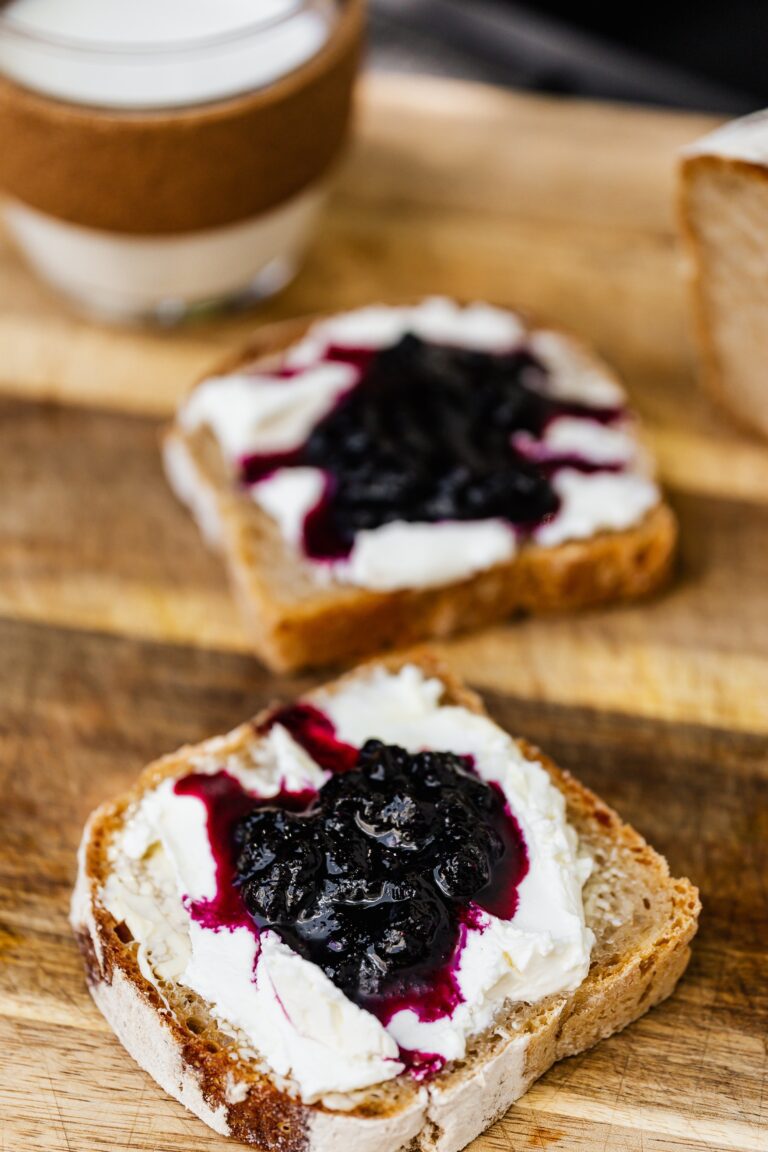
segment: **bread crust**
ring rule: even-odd
[[[580,1052],[621,1028],[670,995],[687,964],[700,906],[696,889],[687,880],[671,879],[666,861],[599,799],[532,746],[519,741],[523,754],[541,763],[565,797],[568,819],[597,860],[620,860],[637,891],[630,920],[621,930],[593,921],[597,939],[588,976],[574,993],[551,997],[532,1007],[511,1006],[488,1032],[471,1040],[466,1059],[449,1065],[426,1087],[405,1078],[347,1099],[345,1108],[303,1103],[292,1089],[241,1058],[232,1043],[214,1028],[203,1033],[141,973],[131,940],[101,903],[100,892],[109,871],[108,846],[132,804],[163,779],[194,771],[194,757],[230,754],[255,742],[257,722],[249,722],[221,738],[183,749],[148,766],[132,790],[94,812],[84,830],[71,915],[92,996],[128,1052],[163,1088],[214,1129],[271,1152],[347,1150],[351,1152],[457,1152],[507,1110],[557,1059]],[[460,684],[431,654],[376,662],[393,669],[412,662],[444,683],[444,700],[484,714],[481,699]],[[349,677],[343,677],[327,690],[334,690]]]
[[[700,173],[723,173],[748,177],[768,184],[768,166],[735,156],[693,151],[680,159],[677,198],[677,219],[686,259],[686,276],[693,320],[694,337],[701,383],[719,405],[745,430],[768,436],[768,419],[765,415],[762,386],[758,392],[735,389],[729,380],[718,349],[715,331],[715,320],[707,292],[707,250],[694,210],[694,186]]]
[[[686,156],[680,162],[677,205],[678,224],[687,258],[686,275],[693,319],[695,340],[701,381],[713,397],[741,421],[746,420],[737,403],[729,402],[728,392],[724,384],[721,364],[716,349],[704,285],[704,251],[692,208],[693,186],[698,172],[702,169],[740,171],[746,167],[754,170],[755,166],[733,158],[703,154]]]
[[[487,625],[514,615],[569,612],[650,595],[662,586],[671,573],[677,540],[677,521],[669,506],[661,501],[637,526],[623,532],[602,532],[590,538],[547,548],[526,542],[512,559],[463,580],[441,586],[382,593],[335,583],[325,588],[312,579],[311,567],[285,543],[273,521],[248,495],[237,489],[213,435],[204,429],[189,434],[176,423],[164,435],[165,470],[176,495],[189,507],[208,543],[222,553],[247,632],[257,655],[272,669],[283,672],[334,664]],[[222,375],[247,365],[269,367],[272,359],[302,336],[317,318],[282,324],[264,332],[244,351],[230,357],[218,369]],[[562,334],[609,377],[614,374],[577,341]]]

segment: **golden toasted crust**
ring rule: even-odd
[[[623,1027],[670,994],[686,966],[699,912],[698,892],[687,880],[670,879],[666,861],[597,797],[534,748],[520,741],[525,756],[541,763],[565,797],[568,818],[597,865],[585,891],[586,918],[596,937],[589,974],[574,994],[549,997],[535,1006],[509,1005],[492,1029],[471,1041],[465,1060],[451,1064],[430,1084],[428,1103],[423,1090],[406,1076],[351,1097],[345,1110],[301,1103],[288,1085],[277,1085],[263,1070],[239,1054],[233,1041],[212,1021],[206,1004],[187,989],[152,985],[141,973],[131,935],[101,905],[100,892],[110,871],[108,848],[132,805],[161,780],[195,771],[195,756],[228,755],[251,746],[258,738],[254,721],[219,740],[183,749],[148,766],[131,791],[95,812],[85,830],[72,915],[93,996],[129,1052],[170,1092],[217,1129],[268,1150],[349,1147],[354,1152],[362,1134],[353,1127],[363,1121],[367,1139],[373,1126],[379,1152],[394,1152],[393,1134],[415,1114],[417,1126],[407,1137],[413,1150],[449,1152],[485,1128],[557,1059],[581,1051]],[[484,714],[482,702],[428,653],[408,659],[445,684],[444,700]],[[491,1092],[494,1068],[502,1069],[515,1041],[527,1037],[523,1066],[508,1083],[500,1073],[496,1090]],[[451,1102],[458,1099],[465,1114],[469,1097],[474,1130],[449,1135]],[[363,667],[326,689],[333,691],[348,678],[366,673]],[[402,658],[383,662],[392,670],[404,664]],[[233,1083],[247,1088],[233,1096]]]
[[[677,538],[677,523],[669,506],[660,502],[637,526],[622,532],[603,532],[589,539],[548,548],[526,543],[514,558],[464,580],[437,587],[381,593],[339,584],[319,585],[309,564],[284,542],[274,522],[248,495],[237,488],[213,435],[205,428],[189,434],[176,423],[165,434],[166,471],[177,494],[191,509],[208,541],[221,551],[254,650],[272,669],[286,671],[349,661],[381,651],[480,627],[516,614],[564,612],[650,595],[666,581],[671,570]],[[257,342],[221,366],[222,374],[246,365],[264,365],[304,333],[311,321],[291,322],[261,333]]]

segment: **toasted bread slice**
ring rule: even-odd
[[[72,905],[72,923],[81,948],[93,998],[130,1054],[168,1092],[216,1130],[269,1150],[303,1149],[360,1152],[456,1152],[505,1112],[557,1059],[580,1052],[622,1028],[671,994],[689,959],[689,943],[697,928],[698,893],[688,880],[670,878],[666,861],[599,799],[534,748],[519,741],[523,755],[542,764],[566,800],[567,818],[596,866],[584,890],[585,914],[595,938],[588,975],[575,992],[550,996],[535,1004],[505,1003],[491,1029],[470,1039],[465,1059],[448,1064],[431,1081],[419,1084],[406,1074],[367,1089],[311,1104],[303,1103],[294,1085],[274,1077],[254,1053],[246,1053],[213,1017],[210,1006],[191,990],[140,968],[136,942],[124,923],[117,923],[104,906],[101,894],[110,872],[110,847],[139,798],[165,778],[183,777],[203,760],[250,754],[259,738],[256,725],[249,722],[223,737],[183,749],[148,766],[133,790],[95,812],[86,826],[79,857],[79,873]],[[483,703],[427,655],[415,661],[426,675],[439,677],[444,687],[443,701],[483,714]],[[365,667],[348,676],[366,675]]]
[[[212,432],[205,425],[190,431],[178,419],[164,436],[166,474],[179,499],[189,507],[209,545],[222,553],[247,631],[257,655],[270,667],[283,671],[342,662],[488,624],[516,614],[572,611],[610,602],[640,598],[658,589],[670,574],[677,536],[676,519],[662,499],[640,521],[621,531],[604,531],[549,547],[524,542],[513,558],[486,568],[468,578],[434,586],[379,592],[334,580],[318,580],[315,566],[284,540],[276,523],[237,481]],[[279,361],[280,355],[309,329],[310,322],[284,325],[262,333],[258,343],[220,367],[219,376],[241,369],[270,371]],[[609,369],[571,337],[556,333],[582,370],[616,382]]]

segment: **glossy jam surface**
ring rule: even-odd
[[[352,363],[361,373],[359,382],[313,430],[305,444],[291,452],[267,456],[252,456],[243,461],[242,474],[245,483],[254,483],[281,467],[312,466],[326,473],[326,490],[323,500],[307,517],[304,536],[305,552],[314,559],[335,559],[349,555],[357,533],[396,521],[427,522],[503,519],[522,529],[532,528],[557,512],[559,502],[550,478],[559,466],[582,467],[579,460],[535,462],[514,449],[513,434],[525,431],[538,439],[556,416],[581,416],[607,423],[620,413],[561,401],[546,395],[547,372],[539,361],[524,347],[499,354],[428,343],[410,334],[391,347],[374,353],[359,349],[329,348],[324,358]]]
[[[233,832],[241,820],[254,810],[254,806],[262,803],[246,791],[235,777],[223,770],[212,774],[193,773],[179,779],[174,786],[175,793],[181,796],[191,796],[200,800],[206,808],[208,839],[216,870],[216,891],[214,897],[190,902],[189,911],[192,919],[206,927],[215,930],[247,927],[257,936],[255,926],[244,905],[237,881],[237,867],[238,847]],[[315,792],[308,791],[299,793],[283,792],[274,800],[286,810],[300,811],[305,809],[314,801]]]
[[[515,913],[518,887],[529,867],[524,838],[499,789],[477,777],[470,758],[446,752],[410,752],[371,739],[359,750],[339,740],[327,715],[313,706],[302,702],[273,712],[259,728],[262,733],[279,722],[330,775],[320,791],[284,792],[265,800],[252,795],[228,771],[192,774],[175,782],[176,794],[197,797],[206,807],[208,840],[217,871],[214,897],[189,903],[191,917],[214,931],[246,927],[258,938],[261,929],[271,928],[298,953],[318,965],[349,998],[373,1012],[385,1024],[400,1010],[409,1009],[426,1022],[448,1015],[463,1001],[456,973],[468,931],[483,931],[484,912],[509,920]],[[429,1076],[437,1058],[418,1052],[400,1054],[415,1076]]]
[[[386,1015],[420,997],[427,1019],[443,1015],[455,1004],[456,988],[449,968],[466,928],[464,911],[471,902],[491,913],[508,919],[515,911],[517,886],[528,866],[522,837],[499,792],[478,778],[467,761],[450,753],[422,752],[414,755],[371,739],[362,747],[355,768],[331,776],[307,810],[293,813],[280,806],[259,806],[237,823],[233,834],[239,849],[236,869],[243,900],[258,927],[274,929],[296,951],[317,965],[351,1000]]]

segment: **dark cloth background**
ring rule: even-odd
[[[519,3],[512,0],[370,0],[373,66],[451,75],[533,90],[661,104],[736,114],[768,105],[768,0],[684,0],[663,5],[608,3],[591,0],[541,0]]]

